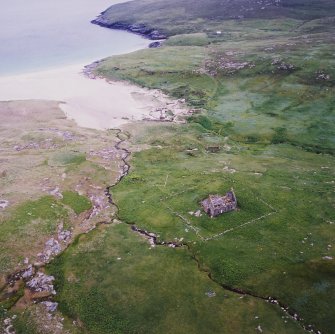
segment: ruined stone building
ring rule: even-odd
[[[205,212],[211,217],[215,217],[223,213],[231,211],[236,209],[237,205],[237,200],[234,192],[232,188],[231,191],[227,192],[224,196],[216,195],[209,195],[209,197],[202,201],[201,204]]]

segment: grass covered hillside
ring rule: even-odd
[[[186,33],[210,30],[217,24],[223,20],[240,19],[278,19],[287,18],[306,21],[335,15],[335,3],[331,0],[220,0],[185,0],[181,1],[177,0],[140,0],[114,5],[102,13],[101,18],[108,24],[112,24],[116,22],[120,22],[128,24],[143,24],[149,27],[157,29],[169,36],[182,33]]]

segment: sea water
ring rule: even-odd
[[[60,67],[80,63],[89,63],[111,55],[127,53],[147,46],[149,42],[139,36],[122,31],[107,29],[90,23],[99,13],[111,5],[126,1],[114,0],[11,0],[1,3],[0,20],[1,24],[0,35],[0,76],[24,73]]]

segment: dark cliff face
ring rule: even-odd
[[[121,21],[111,22],[102,15],[100,16],[96,19],[91,21],[91,23],[96,24],[100,26],[113,29],[124,30],[141,35],[152,40],[159,40],[166,39],[166,35],[165,35],[157,30],[145,24],[130,24],[126,22]]]

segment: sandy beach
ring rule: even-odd
[[[65,102],[60,104],[61,108],[70,119],[74,119],[79,126],[97,129],[115,128],[132,120],[141,120],[148,117],[155,110],[169,103],[167,98],[162,94],[156,91],[150,91],[127,83],[119,82],[108,82],[103,79],[90,79],[83,74],[82,71],[84,64],[80,65],[39,72],[4,77],[0,77],[0,101],[21,100],[47,100]]]

